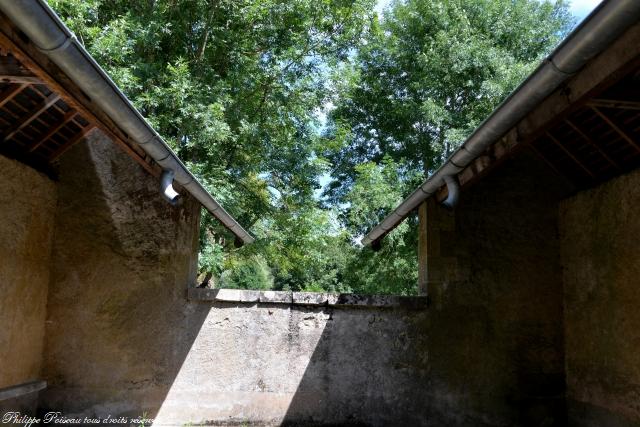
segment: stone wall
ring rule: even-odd
[[[192,289],[191,298],[194,304],[207,308],[207,316],[156,418],[156,425],[176,425],[205,422],[228,425],[423,425],[427,423],[425,407],[429,353],[426,332],[427,312],[424,298],[354,297],[327,298],[321,294],[292,294],[270,292],[216,291]]]
[[[0,389],[38,379],[41,368],[50,257],[56,202],[56,188],[53,181],[25,165],[0,155],[0,243]]]
[[[568,401],[571,425],[590,426],[640,426],[640,223],[639,219],[640,199],[640,169],[597,187],[580,193],[562,203],[560,216],[565,294],[565,317]]]
[[[441,260],[446,260],[448,273],[429,285],[434,304],[427,308],[417,300],[379,299],[298,294],[287,297],[280,294],[229,292],[209,298],[187,298],[187,285],[193,277],[197,238],[197,205],[189,200],[181,208],[169,208],[157,193],[157,183],[107,142],[99,139],[71,150],[61,166],[60,197],[49,304],[44,373],[50,385],[41,408],[91,416],[148,415],[159,425],[179,425],[187,423],[316,425],[321,424],[455,426],[563,424],[564,366],[562,328],[562,287],[557,230],[557,207],[560,196],[557,181],[538,163],[527,158],[511,163],[463,194],[462,203],[439,238]],[[212,296],[212,291],[191,289],[196,293]]]
[[[270,292],[262,296],[270,300],[201,301],[187,298],[187,286],[194,278],[197,249],[198,204],[188,198],[180,208],[170,207],[158,194],[158,183],[107,140],[98,137],[67,152],[60,165],[59,202],[53,251],[43,376],[50,383],[40,402],[41,411],[56,410],[70,417],[145,416],[157,419],[157,425],[181,425],[187,423],[314,423],[424,424],[428,350],[425,300],[382,298],[334,298],[329,306],[329,296],[297,294],[289,300]]]
[[[567,338],[567,377],[570,420],[576,425],[635,425],[638,412],[638,309],[638,222],[631,220],[639,203],[640,174],[630,174],[560,203],[572,189],[536,158],[524,153],[463,192],[459,207],[453,213],[431,205],[430,247],[437,254],[429,259],[429,308],[424,298],[370,297],[188,289],[195,276],[199,206],[188,196],[180,207],[169,207],[158,194],[158,183],[110,142],[98,136],[88,144],[77,145],[62,159],[49,288],[43,375],[50,385],[40,402],[41,410],[58,410],[69,416],[146,416],[156,419],[156,425],[208,424],[223,425],[401,425],[434,426],[565,425],[565,329]]]
[[[60,167],[59,206],[54,244],[45,353],[44,376],[50,384],[41,401],[41,410],[61,411],[68,416],[142,416],[157,418],[156,425],[182,425],[187,423],[242,424],[247,422],[297,424],[335,423],[385,425],[402,423],[423,425],[428,353],[425,299],[333,297],[309,294],[282,295],[277,293],[227,292],[226,301],[216,292],[211,301],[188,298],[187,288],[193,278],[197,249],[198,205],[188,199],[180,208],[172,208],[158,196],[157,182],[141,170],[108,141],[99,138],[76,147],[66,154]],[[210,292],[191,288],[192,294]]]
[[[58,208],[52,262],[45,345],[44,375],[49,384],[40,407],[69,414],[79,413],[105,415],[155,413],[171,385],[206,314],[205,310],[185,304],[185,288],[196,275],[199,205],[186,194],[182,206],[172,207],[160,197],[158,180],[151,176],[111,142],[95,132],[95,137],[86,143],[78,144],[61,158]]]
[[[426,215],[430,223],[427,262],[428,292],[434,303],[430,310],[430,366],[431,374],[429,392],[432,416],[441,420],[441,425],[564,425],[563,290],[557,222],[559,201],[571,189],[564,180],[552,172],[541,160],[527,152],[523,152],[463,192],[454,214],[437,205],[431,206]]]

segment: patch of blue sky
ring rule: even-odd
[[[571,0],[569,6],[570,12],[580,21],[584,19],[602,0]],[[381,15],[385,8],[389,6],[392,0],[378,0],[375,7],[376,12]]]

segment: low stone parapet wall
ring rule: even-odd
[[[311,292],[265,291],[237,289],[222,289],[188,288],[188,296],[189,300],[202,301],[231,302],[252,303],[288,304],[312,306],[326,306],[333,307],[337,306],[354,307],[372,307],[385,308],[399,307],[413,309],[425,309],[428,304],[428,296],[406,296],[372,295],[343,294]]]
[[[322,293],[200,289],[188,289],[189,304],[197,311],[204,309],[206,314],[193,343],[155,418],[155,425],[181,425],[186,423],[221,425],[421,425],[425,414],[428,386],[427,297],[416,297],[339,295]]]

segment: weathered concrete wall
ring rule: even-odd
[[[161,404],[177,373],[206,314],[202,309],[185,305],[185,286],[194,278],[197,248],[199,205],[188,197],[180,207],[172,207],[159,196],[158,182],[109,141],[97,136],[90,141],[76,146],[61,158],[56,233],[53,246],[51,278],[47,317],[44,375],[50,384],[41,403],[42,408],[62,411],[66,414],[81,412],[88,415],[153,414]]]
[[[640,192],[640,169],[597,187],[580,193],[561,204],[561,216],[562,261],[564,270],[567,388],[570,424],[584,426],[640,426],[640,420]]]
[[[191,200],[179,208],[172,208],[158,196],[157,182],[136,166],[110,142],[99,138],[70,149],[60,165],[59,197],[47,318],[44,377],[50,383],[40,402],[41,411],[56,410],[69,417],[145,416],[158,419],[157,424],[181,425],[190,422],[241,423],[365,423],[373,425],[423,424],[428,354],[425,307],[388,306],[389,299],[382,299],[384,307],[362,308],[358,299],[351,300],[355,306],[342,308],[269,303],[207,302],[188,300],[187,285],[193,277],[197,240],[198,206]]]
[[[130,160],[109,143],[100,140],[74,148],[67,156],[61,170],[60,197],[50,291],[44,373],[50,384],[42,408],[93,416],[143,415],[156,418],[158,425],[178,425],[186,423],[316,425],[320,424],[456,426],[505,425],[563,425],[564,366],[562,328],[562,287],[557,230],[558,183],[545,167],[526,159],[512,162],[465,194],[453,219],[444,219],[438,245],[441,276],[429,284],[435,306],[422,310],[408,307],[361,307],[336,304],[309,307],[287,301],[283,304],[246,298],[240,301],[210,302],[187,300],[185,287],[193,273],[198,208],[191,201],[179,209],[170,208],[157,196],[157,182],[129,165]]]
[[[0,155],[0,240],[0,389],[40,378],[47,293],[49,279],[49,267],[56,201],[56,185],[50,179],[27,166]]]
[[[626,176],[563,203],[561,219],[564,277],[560,261],[559,202],[570,190],[538,160],[523,153],[465,192],[454,214],[432,205],[430,213],[432,240],[428,289],[434,304],[428,308],[384,303],[366,307],[330,296],[281,296],[251,293],[208,301],[187,298],[186,286],[194,277],[199,206],[189,198],[180,208],[169,207],[157,194],[157,183],[109,142],[99,139],[72,149],[62,163],[48,307],[44,375],[50,386],[41,402],[42,409],[60,410],[67,415],[152,417],[157,425],[216,424],[488,426],[519,425],[566,425],[564,318],[567,322],[569,395],[572,418],[577,425],[611,424],[615,414],[621,425],[633,425],[638,410],[637,309],[637,259],[638,223],[629,220],[638,201],[638,174]],[[207,295],[213,291],[191,289]],[[618,206],[614,212],[602,206]]]
[[[197,238],[197,207],[190,202],[177,210],[170,207],[157,194],[157,182],[136,168],[107,141],[99,140],[74,148],[65,156],[60,175],[60,197],[49,303],[44,373],[50,385],[41,403],[42,409],[61,411],[68,416],[138,416],[145,413],[160,425],[182,425],[190,422],[241,423],[367,423],[373,425],[422,424],[428,356],[426,345],[426,311],[404,306],[361,308],[357,300],[351,308],[318,307],[312,308],[291,304],[192,301],[187,298],[187,288],[195,259]]]
[[[557,226],[559,201],[569,188],[537,158],[525,152],[462,193],[460,203],[453,214],[433,205],[427,215],[432,224],[429,235],[433,240],[428,249],[434,252],[434,257],[428,257],[428,291],[434,302],[430,312],[430,381],[429,396],[430,413],[444,425],[564,425],[563,299],[560,248]]]
[[[171,208],[158,195],[157,182],[139,170],[109,142],[99,139],[73,148],[64,158],[60,170],[59,203],[48,311],[44,374],[50,385],[41,402],[42,410],[62,411],[66,416],[146,416],[158,419],[158,424],[180,425],[191,422],[321,423],[420,424],[427,380],[426,312],[402,307],[367,309],[244,304],[189,301],[186,292],[195,259],[197,238],[197,206],[190,201],[178,209]]]
[[[429,354],[426,330],[427,312],[424,308],[341,306],[308,306],[283,303],[196,302],[208,310],[207,317],[156,418],[156,425],[177,425],[204,422],[235,425],[257,424],[262,425],[425,425],[425,405]]]

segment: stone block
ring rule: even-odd
[[[187,296],[188,294],[188,299],[198,301],[214,301],[217,293],[219,289],[195,288],[188,288]]]
[[[241,296],[242,290],[234,289],[218,289],[215,298],[216,301],[227,302],[241,302]]]
[[[293,304],[306,305],[326,305],[328,301],[328,294],[324,293],[308,292],[293,292]]]
[[[375,307],[388,307],[398,305],[398,297],[393,296],[373,295],[340,294],[335,304],[336,305],[352,306]]]
[[[262,303],[280,303],[291,304],[293,301],[292,292],[276,291],[261,291],[260,294],[259,301]]]
[[[248,302],[252,303],[259,302],[260,300],[260,296],[261,292],[256,290],[240,290],[240,297],[239,301],[242,302]]]

